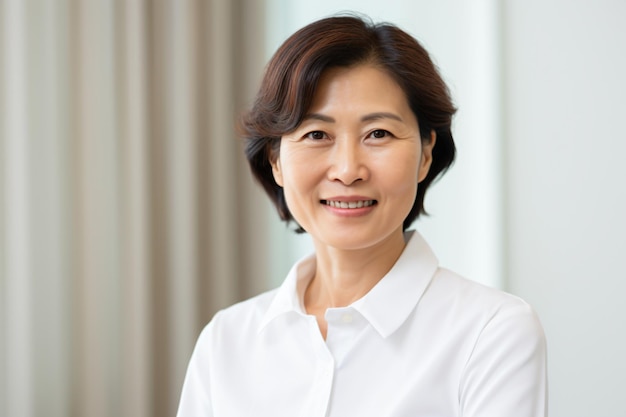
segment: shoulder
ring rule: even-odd
[[[510,339],[524,339],[541,344],[546,343],[543,328],[535,311],[526,301],[519,297],[503,291],[489,287],[463,277],[449,270],[439,268],[435,274],[428,289],[420,303],[435,315],[442,317],[446,317],[457,326],[464,326],[469,329],[473,329],[476,338],[484,337],[486,332],[506,336]]]
[[[464,364],[460,380],[460,403],[465,415],[544,415],[547,390],[547,347],[543,327],[534,309],[524,300],[514,295],[472,281],[441,268],[432,279],[429,297],[425,299],[448,323],[446,333],[461,335],[466,344],[458,343]]]
[[[531,313],[532,309],[528,303],[519,297],[501,290],[484,285],[466,278],[456,273],[444,268],[439,268],[435,274],[432,281],[430,290],[439,298],[444,298],[448,305],[457,306],[478,313],[487,314],[497,312],[513,312],[517,311]]]
[[[239,302],[217,312],[203,330],[199,338],[198,343],[209,343],[210,340],[215,338],[216,333],[231,333],[235,332],[241,336],[257,330],[276,295],[279,289],[273,289],[243,301]]]

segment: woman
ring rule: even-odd
[[[474,283],[438,266],[436,257],[418,232],[406,230],[424,209],[424,195],[431,182],[450,166],[456,153],[450,127],[454,109],[447,88],[425,50],[410,36],[392,25],[374,25],[352,16],[328,18],[312,23],[291,36],[272,57],[253,107],[241,122],[250,168],[276,206],[283,221],[295,221],[301,231],[308,232],[314,243],[315,253],[294,265],[281,287],[219,312],[202,332],[190,362],[178,416],[425,416],[470,416],[517,417],[544,416],[546,412],[546,356],[543,330],[533,310],[519,298]]]

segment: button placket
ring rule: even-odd
[[[341,366],[347,354],[354,346],[355,341],[357,337],[363,330],[366,325],[366,323],[360,314],[350,306],[345,308],[335,309],[327,311],[326,317],[328,325],[326,344],[329,350],[333,356],[337,367]]]
[[[303,410],[306,416],[317,417],[323,417],[327,415],[329,405],[332,391],[335,367],[335,361],[319,331],[316,319],[310,316],[311,336],[312,342],[316,348],[316,355],[315,359],[316,363],[309,400],[304,406]]]

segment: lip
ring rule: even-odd
[[[376,200],[372,198],[367,196],[357,195],[353,195],[349,196],[334,196],[323,199],[320,201],[334,201],[347,202],[362,201],[368,200],[372,200]]]
[[[320,202],[326,209],[335,214],[344,217],[359,217],[367,214],[371,212],[377,204],[377,200],[366,196],[335,196],[320,200]],[[328,203],[333,201],[333,204]]]

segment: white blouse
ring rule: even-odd
[[[547,415],[546,343],[541,325],[532,308],[519,298],[468,280],[438,266],[438,261],[425,241],[417,232],[409,232],[407,246],[393,268],[369,293],[348,307],[328,309],[325,316],[328,324],[327,339],[323,340],[314,316],[307,315],[302,305],[303,293],[315,269],[314,255],[295,264],[281,287],[218,312],[200,336],[189,364],[177,417],[298,417],[352,417],[356,416],[391,417],[542,417]]]

